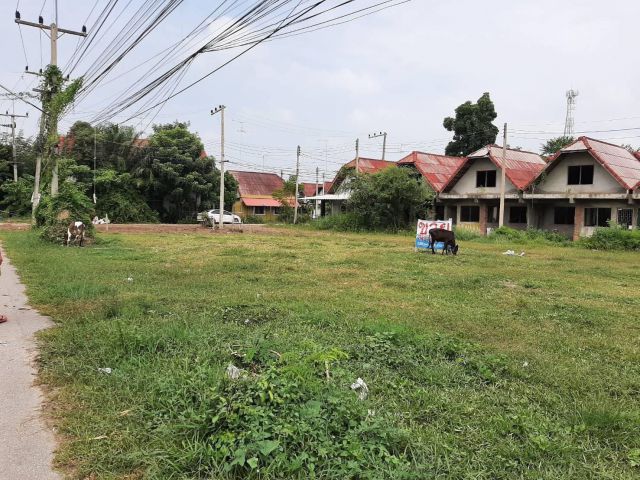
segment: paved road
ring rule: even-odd
[[[9,321],[0,325],[0,480],[60,480],[60,476],[52,470],[51,464],[55,442],[53,433],[45,424],[41,415],[43,398],[41,390],[33,384],[36,372],[33,361],[35,355],[34,332],[52,325],[50,320],[28,307],[24,289],[3,250],[4,261],[0,277],[0,312],[9,316]]]

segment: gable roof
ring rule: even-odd
[[[588,137],[582,136],[567,146],[558,151],[555,155],[550,158],[549,163],[545,170],[549,170],[555,167],[560,157],[564,154],[575,152],[587,152],[625,189],[630,190],[640,186],[640,156],[630,152],[622,146],[616,145],[598,140]]]
[[[303,193],[304,197],[308,197],[315,196],[316,194],[316,183],[307,182],[303,182],[302,184],[303,188]],[[317,186],[317,187],[319,191],[322,187],[322,186],[319,182]]]
[[[254,195],[271,196],[275,190],[277,190],[283,186],[284,180],[278,175],[271,173],[240,171],[228,171],[235,178],[238,183],[238,188],[240,197]]]
[[[426,153],[414,151],[396,163],[400,165],[413,165],[435,191],[439,193],[455,175],[464,164],[467,157],[460,157]]]
[[[375,173],[386,168],[396,165],[396,162],[362,157],[359,157],[357,162],[358,166],[358,173]],[[356,165],[356,159],[355,159],[345,164],[340,168],[330,186],[329,190],[333,193],[343,182],[345,176],[344,171],[348,169],[355,169]],[[324,193],[328,193],[326,189]]]
[[[358,173],[374,173],[387,167],[392,166],[396,164],[396,162],[377,159],[373,159],[369,158],[359,157],[358,162]],[[345,164],[342,168],[355,168],[356,164],[356,159],[355,159]]]
[[[524,190],[539,174],[544,169],[547,164],[543,158],[537,153],[507,148],[505,160],[505,176],[517,189]],[[502,169],[502,147],[494,144],[490,144],[468,155],[466,160],[462,166],[445,186],[443,190],[451,188],[466,172],[475,159],[488,158],[497,168]]]

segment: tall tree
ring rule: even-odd
[[[570,144],[574,141],[574,137],[570,136],[562,136],[550,139],[541,146],[541,154],[544,155],[549,156],[554,154],[561,149]]]
[[[177,122],[170,124],[153,126],[154,132],[150,138],[144,161],[140,162],[136,169],[135,174],[146,194],[150,206],[159,212],[163,221],[175,222],[194,218],[198,211],[214,208],[219,192],[219,170],[213,166],[213,159],[205,155],[203,145],[197,134],[189,132],[187,123]],[[231,175],[225,174],[225,195],[227,208],[236,200],[237,184]]]
[[[445,154],[456,156],[464,156],[488,144],[494,143],[499,130],[492,122],[497,116],[493,102],[491,101],[489,93],[485,92],[476,103],[468,101],[457,107],[455,111],[455,118],[449,117],[445,118],[443,122],[444,129],[454,132],[453,140],[448,144],[445,150]]]

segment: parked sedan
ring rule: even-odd
[[[223,211],[223,224],[240,224],[243,222],[239,216],[227,211]],[[212,209],[207,212],[207,216],[212,223],[219,224],[220,218],[219,209]]]

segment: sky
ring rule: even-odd
[[[442,127],[443,118],[453,115],[456,107],[467,100],[475,101],[485,92],[489,92],[498,113],[494,125],[508,124],[508,145],[538,152],[543,141],[563,133],[566,110],[566,90],[576,89],[575,132],[614,142],[640,146],[640,65],[637,61],[639,4],[638,0],[591,0],[451,1],[413,0],[342,25],[261,44],[190,89],[145,116],[119,115],[112,120],[135,126],[144,137],[151,132],[151,124],[185,120],[201,136],[208,154],[220,155],[220,117],[210,115],[210,109],[224,103],[227,169],[293,173],[298,144],[301,148],[301,179],[314,182],[316,170],[329,181],[339,166],[355,157],[355,141],[360,138],[360,156],[381,158],[382,137],[369,139],[370,133],[387,132],[386,160],[398,160],[413,150],[442,153],[452,134]],[[105,81],[78,103],[60,123],[61,134],[76,120],[88,120],[120,96],[122,90],[141,81],[138,77],[153,63],[142,64],[199,23],[217,2],[206,0],[187,0],[132,52]],[[14,24],[15,3],[9,0],[0,3],[0,37],[4,46],[0,84],[21,92],[36,87],[37,77],[23,73],[26,63],[33,72],[46,65],[49,55],[49,40],[38,29]],[[108,0],[58,0],[59,27],[79,30],[85,21],[90,33],[97,13]],[[72,70],[70,60],[78,44],[78,37],[66,35],[59,40],[59,64],[73,77],[89,71],[98,54],[114,43],[108,33],[94,41],[93,48]],[[182,86],[217,67],[239,50],[201,54],[182,79]],[[54,0],[19,0],[19,8],[23,20],[36,20],[41,11],[46,24],[54,19]],[[36,133],[38,111],[31,107],[0,97],[0,109],[31,114],[17,123],[27,137]],[[112,35],[132,16],[128,10],[109,18]],[[203,32],[203,38],[221,26],[216,23]],[[371,5],[375,0],[356,0],[356,5]],[[140,0],[132,0],[133,8],[144,3]]]

